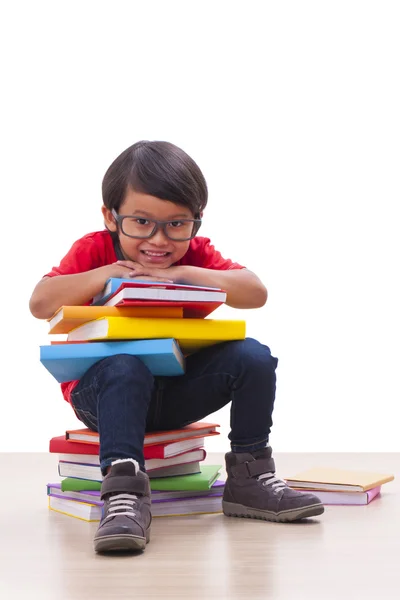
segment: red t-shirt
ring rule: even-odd
[[[84,272],[114,263],[118,260],[115,251],[112,237],[107,230],[87,234],[75,242],[57,267],[53,267],[44,277],[51,277]],[[191,240],[187,253],[175,265],[187,265],[217,270],[241,269],[245,267],[228,259],[223,258],[211,243],[209,238],[196,237]],[[71,393],[78,381],[73,381],[60,384],[65,399],[69,402]]]

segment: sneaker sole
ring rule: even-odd
[[[150,528],[146,533],[146,538],[127,534],[119,534],[97,537],[99,538],[94,538],[94,548],[96,552],[116,552],[131,551],[135,552],[144,550],[146,545],[150,540]]]
[[[325,509],[323,504],[314,504],[296,509],[293,509],[276,513],[260,509],[250,508],[240,504],[223,501],[222,504],[223,508],[223,512],[226,516],[242,518],[250,518],[276,522],[291,522],[323,514]]]

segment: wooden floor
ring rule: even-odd
[[[395,481],[384,486],[382,496],[366,507],[327,507],[322,517],[297,524],[276,524],[214,515],[155,519],[152,528],[152,539],[142,556],[97,556],[92,549],[92,538],[97,526],[49,511],[46,500],[46,482],[58,480],[55,457],[47,454],[4,454],[0,455],[2,486],[0,500],[0,599],[80,600],[172,598],[177,599],[219,599],[330,600],[382,598],[388,600],[400,598],[400,454],[279,454],[275,455],[278,475],[284,478],[297,470],[319,465],[372,469],[396,474]],[[214,463],[222,461],[222,455],[209,454],[207,462]]]

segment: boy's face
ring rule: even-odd
[[[120,245],[125,258],[139,263],[145,266],[152,266],[158,268],[167,268],[181,259],[186,254],[191,240],[179,241],[169,239],[160,227],[152,237],[145,239],[132,238],[125,235],[117,225],[111,212],[103,205],[102,210],[107,228],[111,231],[118,231]],[[125,198],[118,212],[120,216],[126,215],[130,216],[134,215],[141,219],[153,219],[159,221],[179,221],[179,219],[193,219],[194,215],[187,207],[146,194],[138,192],[128,188]]]

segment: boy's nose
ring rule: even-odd
[[[168,238],[161,227],[158,227],[158,228],[155,233],[150,239],[150,243],[161,247],[166,246],[170,243]]]

